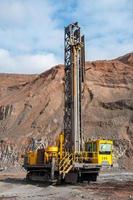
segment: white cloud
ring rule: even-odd
[[[133,51],[133,0],[81,0],[66,0],[68,1],[56,0],[0,0],[0,49],[1,47],[0,56],[0,72],[14,72],[31,73],[43,71],[59,62],[63,62],[63,53],[64,51],[63,46],[64,42],[63,35],[64,37],[63,28],[69,23],[78,21],[81,27],[82,33],[85,33],[86,43],[86,60],[105,59],[110,59],[127,53]]]
[[[130,44],[119,44],[115,41],[112,41],[112,44],[111,41],[109,42],[111,43],[107,42],[106,47],[100,45],[88,44],[89,48],[87,48],[87,58],[90,60],[97,60],[112,59],[116,58],[125,54],[131,52],[133,45],[129,43]]]
[[[10,1],[6,0],[4,1],[0,1],[0,21],[2,24],[10,26],[11,23],[11,27],[13,25],[18,25],[23,22],[24,16],[25,18],[24,11],[25,9],[23,4],[19,1]]]
[[[39,73],[43,72],[48,69],[55,65],[60,63],[60,59],[55,56],[54,54],[50,53],[49,54],[45,53],[43,55],[41,54],[37,54],[33,55],[33,54],[17,56],[11,55],[12,54],[8,51],[3,49],[0,49],[0,72],[3,73],[37,73],[37,72]]]
[[[36,0],[5,0],[0,2],[0,49],[1,47],[0,54],[0,72],[33,73],[38,73],[44,71],[60,62],[61,62],[60,56],[62,56],[62,62],[63,60],[63,29],[58,28],[58,20],[53,19],[53,16],[55,9],[54,5],[51,4],[50,1]]]
[[[133,19],[132,21],[133,15],[133,1],[131,0],[94,0],[96,1],[90,0],[81,0],[83,1],[78,0],[78,3],[74,13],[74,19],[77,19],[82,25],[82,29],[85,34],[86,42],[86,51],[87,59],[93,60],[98,59],[110,59],[130,52],[133,51]]]
[[[21,53],[21,54],[36,51],[40,51],[42,50],[55,52],[58,51],[61,55],[61,51],[63,44],[63,29],[58,28],[58,20],[54,20],[53,16],[55,10],[54,5],[50,5],[50,1],[45,0],[47,1],[37,0],[39,1],[31,0],[26,1],[24,0],[3,0],[5,1],[0,1],[0,47],[4,48],[5,49],[10,49],[13,51]]]

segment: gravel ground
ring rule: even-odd
[[[18,174],[8,174],[0,173],[0,200],[19,200],[20,199],[31,200],[79,200],[83,199],[88,200],[133,200],[133,172],[122,172],[118,171],[120,172],[102,172],[99,177],[97,182],[93,183],[92,182],[88,184],[86,183],[74,185],[70,185],[54,186],[36,183],[32,184],[27,184],[24,179],[25,175],[24,173]]]

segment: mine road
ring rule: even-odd
[[[89,184],[85,183],[81,184],[71,185],[65,184],[67,185],[59,185],[55,186],[39,183],[32,183],[30,184],[25,181],[24,176],[25,178],[25,173],[21,173],[5,174],[1,172],[0,173],[0,200],[17,200],[21,199],[28,200],[78,200],[82,199],[89,200],[133,200],[133,172],[126,172],[119,171],[115,172],[102,172],[98,178],[98,182],[90,182]]]

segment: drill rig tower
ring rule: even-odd
[[[72,151],[77,152],[79,152],[83,150],[83,143],[82,138],[83,134],[82,123],[81,110],[81,106],[82,90],[84,81],[85,55],[85,51],[84,36],[80,36],[80,27],[79,27],[77,22],[73,24],[71,24],[65,28],[65,45],[64,43],[65,49],[64,55],[65,63],[65,93],[64,124],[65,148],[68,152]]]

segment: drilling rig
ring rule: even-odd
[[[102,139],[83,141],[84,128],[82,123],[83,119],[82,104],[85,75],[85,47],[84,36],[81,36],[80,32],[80,28],[77,22],[65,27],[64,42],[64,64],[65,76],[64,99],[64,131],[60,133],[57,139],[55,146],[49,146],[46,148],[37,148],[33,150],[26,152],[24,159],[24,167],[27,171],[27,180],[35,180],[52,182],[68,182],[73,183],[87,181],[96,181],[100,169],[102,165],[108,166],[112,166],[112,146],[113,142],[110,140],[106,140]]]

